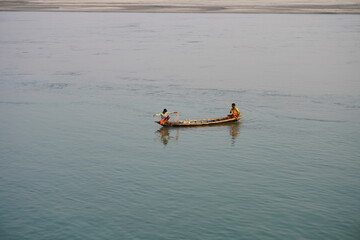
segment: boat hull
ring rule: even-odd
[[[160,123],[160,121],[154,121],[157,123],[163,126],[179,127],[198,126],[206,126],[210,125],[221,124],[239,121],[241,119],[245,116],[243,115],[241,115],[241,116],[233,118],[224,117],[220,118],[206,119],[190,120],[176,121],[169,121]]]

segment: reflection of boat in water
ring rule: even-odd
[[[197,126],[189,126],[182,128],[177,128],[179,127],[174,128],[169,126],[162,126],[162,127],[154,133],[159,136],[158,140],[164,144],[165,146],[171,141],[175,140],[177,143],[180,137],[180,132],[184,133],[192,128],[197,128]],[[234,145],[235,143],[236,138],[240,135],[240,132],[241,122],[235,121],[236,122],[231,122],[218,124],[214,125],[204,125],[204,126],[200,128],[206,131],[204,128],[218,129],[222,131],[228,129],[229,133],[231,137],[231,144]]]
[[[163,126],[179,127],[204,126],[215,125],[229,123],[238,121],[244,117],[244,115],[239,115],[241,116],[231,118],[225,117],[219,118],[205,119],[191,120],[171,121],[154,121],[157,123]]]

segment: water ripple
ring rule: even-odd
[[[295,117],[291,117],[287,116],[286,118],[295,120],[304,121],[311,121],[322,122],[337,123],[342,123],[347,121],[341,120],[334,120],[324,119],[308,118]]]

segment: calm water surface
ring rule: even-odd
[[[1,12],[0,20],[0,238],[5,240],[16,239],[220,239],[331,239],[354,240],[360,237],[360,15],[164,14],[82,13],[23,13]],[[165,107],[170,111],[179,111],[181,119],[221,117],[229,113],[226,104],[236,102],[245,117],[241,123],[201,128],[163,128],[155,123],[152,114],[160,112]]]

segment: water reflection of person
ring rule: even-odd
[[[157,131],[160,133],[160,140],[164,143],[162,144],[167,145],[170,139],[170,135],[169,130],[165,128],[162,128]]]
[[[157,131],[160,135],[160,139],[162,143],[166,146],[170,140],[171,139],[175,137],[170,136],[170,129],[167,127],[163,127],[161,128]],[[177,130],[177,133],[175,138],[177,141],[179,137],[179,133]]]
[[[240,124],[242,123],[237,122],[232,124],[229,127],[229,133],[231,137],[231,142],[233,146],[235,143],[236,138],[240,135]]]

